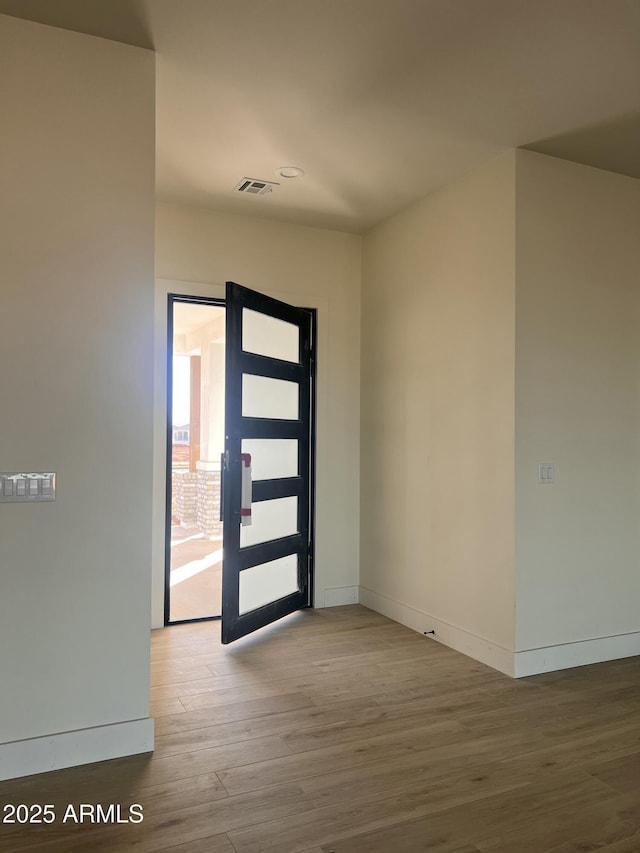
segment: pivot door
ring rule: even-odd
[[[314,360],[313,353],[314,316],[310,310],[298,308],[229,282],[226,291],[226,358],[225,449],[222,468],[223,522],[222,643],[229,643],[311,603],[312,567],[313,381]]]

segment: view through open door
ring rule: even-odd
[[[311,603],[312,575],[312,488],[313,470],[312,445],[314,383],[314,315],[307,309],[298,308],[230,282],[226,284],[225,446],[222,490],[224,513],[222,603],[222,643],[229,643]]]

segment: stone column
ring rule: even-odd
[[[172,515],[178,522],[180,526],[186,529],[195,528],[198,523],[198,501],[197,480],[198,474],[185,469],[174,469],[172,471],[172,496],[173,500]]]
[[[220,486],[221,480],[220,461],[212,462],[198,461],[196,465],[197,471],[197,525],[206,537],[210,539],[216,539],[222,537],[222,523],[220,519],[220,501],[221,495]]]

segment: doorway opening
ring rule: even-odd
[[[315,366],[316,310],[301,308],[227,281],[224,299],[169,294],[167,356],[167,465],[164,624],[221,619],[221,642],[227,644],[312,603],[314,552]]]
[[[225,306],[223,300],[169,295],[168,327],[167,510],[165,577],[165,624],[220,619],[222,612],[222,550],[223,528],[221,505],[221,457],[224,451],[225,385]]]

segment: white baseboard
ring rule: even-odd
[[[348,586],[350,587],[327,588],[324,591],[324,603],[317,606],[324,607],[332,607],[337,606],[350,605],[359,603],[359,588],[356,586]]]
[[[435,630],[434,639],[449,647],[490,666],[512,677],[520,678],[548,672],[640,655],[640,631],[621,635],[594,639],[522,651],[515,653],[495,643],[440,620],[428,614],[361,586],[359,590],[359,603],[420,633]]]
[[[142,719],[0,744],[0,781],[116,758],[154,751],[154,721],[152,717]]]
[[[517,652],[515,656],[515,677],[519,678],[532,675],[640,655],[640,631],[627,634],[593,639]]]
[[[473,634],[409,606],[360,586],[359,591],[359,601],[362,605],[422,634],[426,631],[434,630],[433,639],[447,646],[510,676],[514,677],[514,653],[498,644]]]

